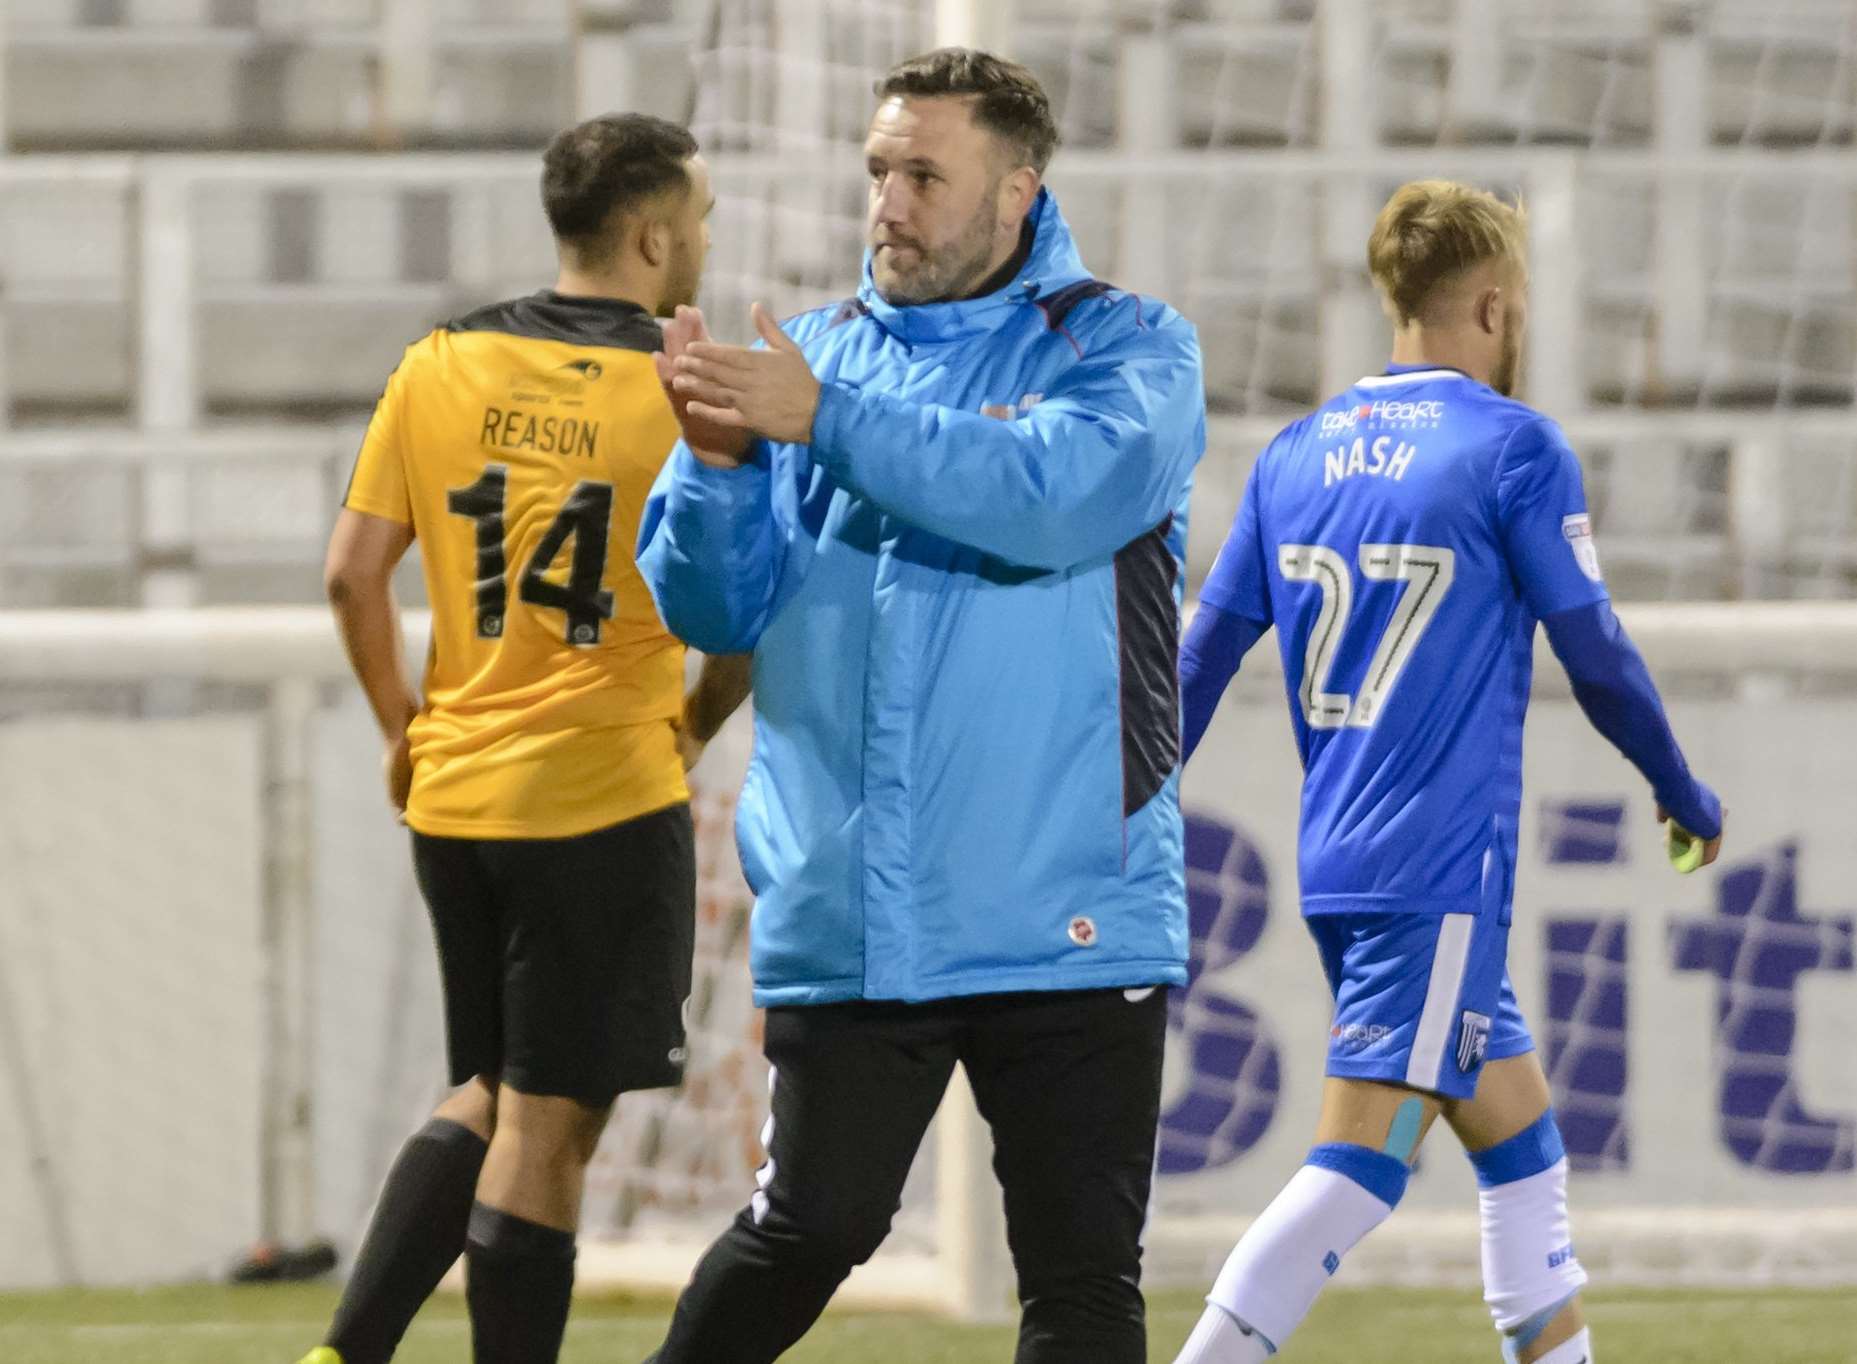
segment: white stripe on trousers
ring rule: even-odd
[[[775,1127],[775,1121],[772,1109],[772,1100],[777,1078],[777,1067],[769,1066],[768,1087],[770,1103],[769,1113],[761,1131],[761,1141],[767,1158],[756,1174],[756,1190],[751,1199],[752,1219],[757,1226],[763,1222],[769,1209],[769,1201],[766,1191],[774,1178],[776,1165],[771,1148]]]
[[[1437,1090],[1441,1067],[1452,1037],[1476,916],[1469,913],[1443,914],[1425,1001],[1412,1047],[1405,1083],[1417,1089]]]

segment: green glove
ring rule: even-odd
[[[1691,874],[1701,866],[1707,841],[1686,831],[1673,820],[1666,820],[1667,855],[1672,866],[1679,874]]]

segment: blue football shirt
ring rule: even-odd
[[[1531,678],[1533,633],[1540,617],[1606,599],[1577,460],[1555,422],[1453,369],[1397,367],[1363,381],[1280,433],[1257,459],[1234,527],[1200,594],[1202,603],[1277,629],[1296,737],[1304,765],[1299,863],[1304,913],[1470,912],[1510,902],[1521,796],[1522,731]]]

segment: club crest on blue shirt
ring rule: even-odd
[[[1485,1059],[1492,1021],[1489,1015],[1467,1010],[1462,1015],[1457,1055],[1457,1063],[1460,1071],[1468,1073],[1476,1069]]]
[[[1583,574],[1595,583],[1603,580],[1595,541],[1592,536],[1590,517],[1587,513],[1567,515],[1562,521],[1562,531]]]
[[[989,403],[982,404],[981,411],[983,415],[1009,421],[1027,413],[1043,399],[1044,393],[1030,393],[1023,396],[1016,403],[1005,403],[1001,404]]]

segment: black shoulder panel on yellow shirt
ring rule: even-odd
[[[660,328],[645,308],[631,302],[607,298],[563,295],[548,289],[524,297],[484,306],[444,324],[444,331],[493,331],[517,336],[647,352],[661,351],[663,344]]]

